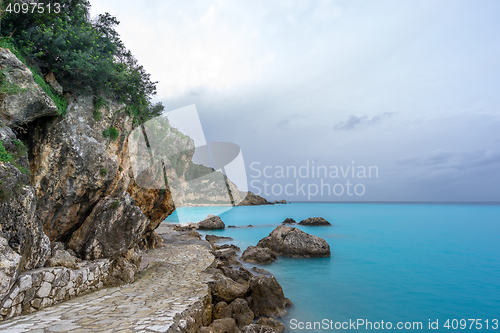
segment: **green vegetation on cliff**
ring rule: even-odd
[[[120,22],[108,13],[102,14],[93,19],[90,18],[90,3],[86,0],[49,0],[44,2],[45,9],[42,14],[37,10],[17,13],[5,11],[9,4],[22,3],[18,0],[8,0],[2,2],[0,23],[1,47],[8,47],[31,67],[36,80],[58,105],[61,113],[65,113],[64,99],[46,84],[40,75],[53,74],[64,89],[64,92],[74,94],[98,95],[127,104],[127,111],[135,120],[135,124],[146,121],[162,112],[164,107],[160,104],[151,104],[151,98],[156,92],[156,82],[151,81],[150,76],[125,47],[115,29]],[[55,2],[60,4],[60,10],[57,14]],[[49,14],[47,7],[50,2],[52,10]]]

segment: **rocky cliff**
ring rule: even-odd
[[[133,119],[127,114],[125,105],[113,102],[105,103],[97,110],[92,96],[64,96],[69,104],[66,116],[58,115],[57,108],[52,100],[36,83],[30,70],[7,49],[0,49],[1,90],[0,97],[0,297],[0,307],[7,302],[6,297],[14,287],[21,272],[44,266],[52,255],[51,244],[63,244],[56,247],[65,249],[79,260],[94,260],[104,258],[115,261],[109,266],[118,270],[128,270],[124,274],[109,272],[115,276],[129,275],[137,269],[137,253],[140,249],[154,247],[161,241],[154,231],[162,221],[175,209],[169,189],[146,189],[136,185],[131,168],[131,159],[128,153],[129,135],[133,130]],[[181,135],[174,143],[188,148],[193,144],[190,138]],[[112,129],[116,135],[105,135]]]

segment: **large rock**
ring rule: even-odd
[[[0,69],[4,70],[3,75],[0,79],[10,88],[11,92],[2,94],[0,97],[3,103],[3,106],[0,112],[0,122],[9,125],[16,125],[28,123],[38,118],[46,116],[54,116],[58,114],[58,108],[52,100],[33,79],[33,75],[30,69],[23,64],[9,49],[0,48]]]
[[[213,230],[222,229],[226,228],[224,223],[219,216],[218,216],[210,214],[204,220],[197,223],[198,229],[203,230]]]
[[[236,322],[237,326],[241,328],[252,323],[254,318],[254,314],[249,307],[247,301],[241,298],[237,298],[228,306],[231,312],[231,316]]]
[[[300,225],[311,226],[331,226],[331,222],[330,224],[328,221],[321,217],[310,217],[306,219],[299,222]]]
[[[127,193],[123,198],[109,197],[99,202],[92,211],[83,224],[72,236],[67,246],[72,249],[80,256],[88,260],[103,258],[116,258],[124,254],[135,245],[145,230],[148,220],[141,211],[134,203]]]
[[[30,175],[27,171],[29,166],[27,156],[23,151],[24,147],[19,141],[16,141],[16,136],[9,127],[0,127],[0,139],[5,149],[14,159],[15,166],[9,162],[0,162],[0,236],[6,239],[9,245],[15,252],[21,256],[20,270],[27,270],[42,267],[50,254],[50,243],[48,237],[44,234],[42,224],[37,213],[36,206],[35,190],[30,184]]]
[[[276,256],[269,248],[250,246],[242,253],[241,259],[248,262],[260,263],[263,264],[270,263],[278,258]]]
[[[9,293],[10,289],[16,281],[19,274],[20,267],[21,261],[21,256],[11,249],[6,239],[0,236],[0,303],[5,296]]]
[[[270,235],[260,240],[257,246],[260,247],[265,247],[280,255],[296,257],[330,257],[330,248],[328,243],[323,239],[306,233],[296,228],[280,225],[273,230]]]
[[[288,313],[285,309],[285,297],[281,286],[273,276],[269,277],[262,275],[253,277],[250,281],[250,288],[251,295],[249,298],[249,304],[256,317],[283,317]]]
[[[294,224],[297,222],[293,219],[291,218],[287,218],[281,223],[284,224]]]
[[[111,102],[108,108],[101,108],[102,117],[98,122],[94,118],[93,97],[80,96],[68,98],[68,110],[65,117],[48,117],[37,120],[31,124],[29,130],[30,135],[31,181],[35,188],[38,202],[37,209],[40,217],[44,223],[44,229],[51,241],[65,241],[79,228],[101,200],[109,196],[123,196],[130,183],[130,161],[127,155],[127,132],[132,131],[132,119],[124,111],[125,105]],[[103,131],[113,126],[120,132],[118,138],[114,141],[103,136]]]
[[[248,291],[248,288],[241,284],[236,282],[229,278],[219,273],[215,274],[213,282],[209,282],[209,286],[213,297],[216,302],[223,301],[229,303],[237,298],[244,298]]]

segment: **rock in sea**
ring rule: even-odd
[[[221,218],[215,215],[209,214],[204,220],[197,223],[198,229],[203,230],[211,230],[224,229],[225,225]]]
[[[264,264],[269,263],[277,259],[276,255],[268,248],[261,247],[249,246],[242,254],[241,259],[248,262],[260,263]]]
[[[328,243],[323,239],[306,233],[296,228],[280,225],[273,230],[268,236],[259,241],[256,247],[263,247],[268,248],[275,253],[281,255],[295,257],[330,257],[330,248]]]
[[[331,222],[330,224],[328,221],[321,217],[310,217],[306,219],[299,222],[300,225],[313,226],[331,226]]]

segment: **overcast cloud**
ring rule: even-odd
[[[500,22],[498,18],[500,2],[494,0],[472,1],[290,1],[157,1],[101,0],[92,2],[94,14],[110,12],[122,22],[118,29],[125,43],[159,83],[157,100],[163,102],[169,111],[195,103],[208,141],[229,141],[241,146],[250,180],[286,185],[291,179],[257,177],[249,165],[258,161],[261,166],[304,166],[307,162],[327,166],[378,166],[379,178],[351,179],[352,183],[363,183],[366,189],[362,196],[315,196],[309,199],[319,201],[359,200],[428,201],[500,201]],[[307,200],[307,195],[270,194],[269,199]],[[329,179],[332,185],[347,179]],[[300,179],[312,184],[320,179]]]

